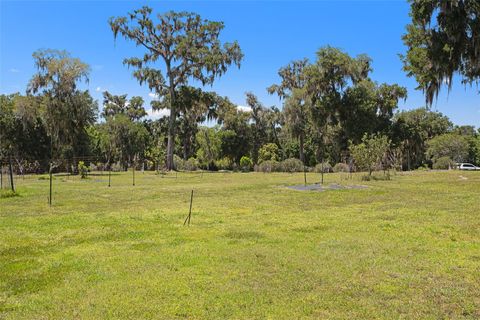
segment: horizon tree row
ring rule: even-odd
[[[398,112],[398,102],[407,97],[406,89],[396,84],[379,84],[371,79],[371,59],[365,54],[352,57],[338,48],[327,46],[319,48],[314,62],[303,59],[291,62],[278,71],[280,82],[267,88],[268,93],[278,95],[283,104],[282,109],[264,106],[252,92],[245,93],[250,112],[241,111],[226,97],[202,90],[226,72],[231,65],[239,67],[243,57],[239,43],[220,42],[220,34],[224,26],[222,22],[204,20],[198,14],[172,11],[154,16],[150,7],[143,7],[123,17],[112,17],[108,21],[115,40],[119,34],[145,50],[143,57],[126,58],[123,63],[133,69],[133,75],[141,85],[146,84],[160,99],[151,102],[152,110],[169,109],[169,116],[156,120],[147,119],[143,98],[103,92],[103,107],[99,115],[98,104],[87,91],[78,90],[78,85],[89,80],[89,66],[65,51],[47,49],[34,52],[33,56],[38,72],[32,76],[25,94],[1,95],[1,121],[0,158],[14,160],[17,166],[26,161],[37,161],[41,170],[61,170],[57,159],[71,159],[72,171],[77,172],[77,158],[100,159],[109,169],[115,162],[119,168],[142,164],[150,168],[171,170],[177,167],[199,167],[212,170],[239,167],[241,159],[256,166],[264,161],[279,161],[297,157],[303,165],[351,162],[354,146],[368,145],[366,136],[389,142],[389,154],[395,154],[404,170],[439,162],[468,161],[479,164],[479,134],[473,126],[455,126],[443,114],[424,108]],[[454,71],[463,75],[465,84],[477,81],[480,73],[473,66],[478,57],[477,42],[461,29],[452,28],[445,18],[468,28],[477,22],[468,20],[479,8],[460,1],[458,5],[445,7],[435,2],[430,8],[412,1],[412,23],[403,39],[408,48],[407,54],[401,57],[409,76],[415,76],[426,97],[427,106],[431,104],[445,79],[450,80]],[[448,56],[431,43],[447,45],[452,51]],[[202,88],[191,87],[190,80],[202,83]],[[433,28],[425,22],[435,20],[439,23]],[[425,69],[429,65],[436,69]]]

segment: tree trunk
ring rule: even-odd
[[[188,148],[187,143],[188,145],[187,139],[184,139],[183,152],[183,160],[188,160]]]
[[[169,80],[170,102],[170,107],[169,126],[168,131],[167,154],[167,170],[175,170],[174,163],[174,153],[175,133],[176,111],[176,102],[174,81],[171,73],[170,62],[167,61],[166,66],[167,64],[167,72]]]
[[[9,168],[10,178],[11,188],[12,192],[15,192],[13,176],[13,170],[12,166],[11,155],[9,155]]]
[[[304,144],[304,137],[302,133],[299,137],[299,153],[300,159],[305,166]]]

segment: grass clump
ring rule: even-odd
[[[0,198],[8,198],[17,197],[21,195],[17,192],[10,189],[6,190],[1,189],[0,192]]]

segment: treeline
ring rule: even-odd
[[[456,126],[444,115],[424,108],[398,112],[398,100],[406,98],[406,90],[398,85],[377,84],[370,77],[370,60],[367,56],[351,57],[338,49],[327,47],[319,50],[314,64],[304,60],[293,62],[279,70],[280,83],[267,88],[270,93],[279,95],[284,102],[283,109],[265,107],[252,92],[246,94],[248,110],[240,109],[227,98],[184,85],[176,94],[180,102],[175,126],[177,130],[174,161],[177,169],[186,170],[205,169],[212,170],[257,169],[263,171],[303,171],[303,165],[329,170],[339,163],[367,170],[370,166],[361,163],[360,155],[353,157],[359,146],[375,137],[385,137],[387,144],[383,151],[392,157],[391,166],[405,170],[426,166],[446,169],[455,162],[480,163],[480,136],[473,126]],[[104,92],[101,111],[89,92],[73,89],[58,103],[48,90],[34,96],[35,81],[44,81],[35,75],[29,85],[27,94],[0,95],[1,108],[0,123],[2,130],[2,157],[4,162],[11,156],[15,166],[22,166],[25,171],[47,172],[51,160],[68,159],[74,172],[79,160],[96,165],[111,166],[120,171],[134,165],[150,170],[159,170],[165,167],[169,116],[154,120],[148,119],[143,99]],[[72,60],[69,54],[49,51],[55,57],[50,61]],[[165,107],[165,101],[156,100],[151,103],[157,109]],[[206,120],[215,125],[205,126]],[[52,91],[60,85],[54,83]]]
[[[36,70],[23,94],[0,95],[0,155],[2,163],[9,162],[22,171],[38,172],[58,170],[78,172],[78,163],[122,170],[134,165],[153,170],[187,169],[228,170],[292,171],[315,167],[322,172],[335,168],[339,170],[414,169],[423,166],[448,169],[456,162],[470,162],[480,164],[480,136],[473,126],[456,126],[443,114],[424,108],[398,112],[398,102],[407,97],[407,89],[396,84],[378,83],[371,78],[371,60],[367,55],[351,56],[339,49],[327,46],[317,50],[315,62],[304,59],[291,62],[278,71],[279,81],[266,89],[270,94],[277,95],[283,103],[282,108],[264,106],[253,93],[246,93],[248,110],[240,109],[226,97],[190,86],[191,79],[204,86],[211,84],[232,66],[239,67],[244,56],[237,42],[223,43],[219,40],[224,23],[202,19],[195,13],[174,11],[153,16],[151,7],[143,7],[123,17],[113,17],[108,21],[114,37],[120,36],[144,49],[144,55],[125,59],[123,63],[131,68],[134,77],[158,97],[150,104],[153,111],[168,109],[169,115],[157,120],[148,119],[143,98],[103,92],[102,109],[87,91],[80,90],[78,86],[89,79],[89,66],[65,51],[40,50],[33,53]],[[443,78],[428,73],[427,84],[419,86],[426,92],[427,104],[440,87],[436,80]],[[417,51],[411,51],[403,60],[407,66],[415,60]],[[408,75],[416,75],[420,69],[414,67]],[[457,64],[450,71],[459,69]]]

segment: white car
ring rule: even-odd
[[[468,163],[459,163],[457,167],[460,170],[480,170],[480,167],[478,167],[472,164]]]

